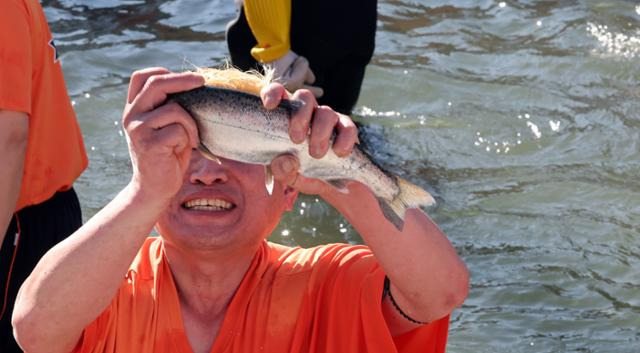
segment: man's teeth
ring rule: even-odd
[[[217,199],[194,199],[184,203],[184,207],[188,209],[197,210],[217,211],[222,210],[227,210],[232,208],[233,204],[230,203],[223,200]]]

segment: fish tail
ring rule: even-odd
[[[400,190],[393,200],[388,201],[378,197],[378,201],[384,215],[398,230],[403,230],[405,213],[407,209],[413,208],[417,208],[421,206],[430,206],[436,203],[435,202],[434,198],[426,191],[420,187],[405,180],[399,177],[396,177],[397,184]]]

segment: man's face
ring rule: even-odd
[[[199,152],[194,150],[181,189],[173,198],[170,205],[161,215],[156,225],[159,232],[168,244],[181,248],[191,248],[195,250],[207,250],[243,247],[254,247],[271,233],[280,220],[283,211],[291,209],[297,195],[293,190],[276,181],[272,195],[268,194],[265,185],[265,172],[263,166],[234,161],[220,158],[221,164],[207,159]]]

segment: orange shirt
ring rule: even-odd
[[[264,241],[231,302],[211,353],[253,353],[257,352],[280,353],[370,353],[412,352],[429,353],[444,352],[447,339],[449,316],[395,338],[390,335],[381,311],[381,299],[384,275],[368,247],[339,244],[321,246],[309,249],[291,248]],[[171,272],[164,255],[162,238],[148,238],[139,252],[115,298],[100,316],[85,329],[83,336],[74,352],[128,352],[147,353],[192,352],[183,328],[178,296]]]
[[[50,198],[55,192],[70,188],[73,182],[87,166],[87,159],[80,130],[66,89],[62,70],[48,25],[43,10],[37,0],[2,0],[0,7],[0,110],[9,110],[27,113],[29,117],[29,133],[21,189],[16,211],[24,207],[42,202]]]

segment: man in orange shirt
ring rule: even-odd
[[[131,181],[109,204],[71,236],[47,252],[20,290],[13,318],[17,340],[27,352],[260,352],[445,352],[449,313],[465,299],[468,289],[468,272],[448,240],[436,225],[420,210],[408,209],[401,232],[385,218],[373,193],[363,183],[347,183],[348,194],[326,183],[298,175],[299,160],[291,155],[281,155],[270,163],[276,180],[271,196],[266,190],[264,167],[220,158],[220,163],[206,159],[198,150],[198,130],[188,113],[175,103],[165,103],[168,94],[203,86],[204,77],[195,73],[175,74],[159,67],[133,73],[123,118],[134,172]],[[274,230],[283,212],[291,209],[299,192],[318,195],[342,213],[360,234],[369,247],[334,244],[308,249],[292,248],[269,243],[264,239]],[[290,134],[293,141],[308,135],[310,155],[320,158],[330,147],[339,156],[348,156],[357,140],[357,131],[351,119],[324,106],[318,106],[311,91],[299,90],[289,98],[306,103],[291,117]],[[266,109],[273,109],[288,94],[281,84],[271,83],[259,91]],[[251,78],[226,80],[222,74],[213,76],[235,85]],[[146,238],[154,225],[160,237]],[[331,131],[338,131],[332,146],[330,141]]]
[[[72,187],[73,182],[87,166],[87,160],[79,127],[66,90],[62,71],[53,40],[40,4],[34,0],[5,0],[0,3],[0,152],[0,290],[0,352],[16,352],[20,351],[13,337],[10,321],[14,302],[20,286],[47,250],[80,227],[82,221],[78,199]]]

